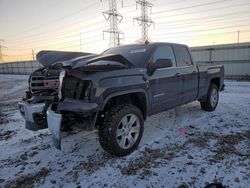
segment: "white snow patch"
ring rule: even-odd
[[[226,81],[226,90],[220,93],[220,101],[216,110],[209,113],[201,110],[198,101],[166,111],[148,118],[145,124],[145,129],[142,141],[137,151],[126,157],[120,158],[115,158],[105,153],[99,145],[96,132],[81,132],[64,139],[64,150],[60,151],[54,148],[48,130],[42,130],[35,132],[29,131],[24,128],[24,121],[19,114],[16,104],[24,95],[28,85],[27,80],[29,76],[17,75],[0,75],[0,113],[1,117],[0,126],[0,188],[9,185],[20,186],[20,182],[23,186],[48,187],[136,187],[177,187],[184,185],[191,187],[204,187],[206,183],[217,181],[229,187],[240,187],[247,188],[250,184],[249,136],[250,112],[250,82]],[[223,151],[223,147],[236,148],[235,152],[229,150]],[[188,134],[180,134],[179,129],[186,129]],[[233,143],[235,137],[237,143]],[[228,134],[232,140],[228,139]]]

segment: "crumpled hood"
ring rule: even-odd
[[[47,68],[52,67],[57,67],[58,64],[62,67],[69,67],[72,69],[76,69],[100,60],[107,60],[119,62],[128,67],[133,67],[135,66],[126,59],[126,58],[119,54],[110,54],[100,55],[88,53],[78,52],[74,52],[54,51],[40,51],[37,55],[37,59],[43,66]],[[89,65],[88,68],[90,67]]]
[[[75,59],[77,60],[84,59],[87,57],[94,57],[97,55],[95,54],[80,52],[76,52],[58,51],[40,51],[36,56],[36,58],[43,66],[47,68],[57,63],[63,63],[63,66],[69,66],[75,61],[68,61],[71,60]]]

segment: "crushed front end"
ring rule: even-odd
[[[84,79],[86,75],[82,72],[64,69],[47,69],[43,68],[34,72],[29,79],[29,91],[26,92],[26,97],[19,104],[19,109],[26,122],[25,128],[33,131],[48,128],[53,137],[53,142],[57,149],[61,149],[61,131],[68,131],[75,127],[86,130],[93,130],[97,116],[97,103],[91,102],[92,82],[93,81]]]
[[[40,129],[44,129],[48,127],[47,124],[47,117],[46,112],[48,108],[53,102],[57,98],[57,94],[59,83],[59,72],[61,71],[53,69],[49,70],[42,68],[32,73],[29,79],[29,89],[26,93],[26,97],[18,104],[21,114],[24,118],[26,121],[25,126],[27,129],[35,131]]]
[[[56,148],[61,149],[61,132],[71,130],[74,126],[84,130],[93,130],[95,126],[95,122],[97,117],[97,103],[90,101],[91,93],[92,81],[82,79],[84,73],[82,73],[75,71],[61,70],[59,78],[58,96],[58,100],[52,103],[47,110],[47,122],[49,130],[53,136],[53,141]]]

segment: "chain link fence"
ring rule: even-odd
[[[20,62],[16,62],[6,63],[1,63],[0,66],[0,74],[30,74],[35,70],[41,68],[42,66],[39,62],[35,61],[24,61]]]

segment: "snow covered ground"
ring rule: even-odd
[[[95,132],[82,132],[65,139],[63,152],[58,150],[53,147],[49,131],[45,130],[34,132],[24,129],[24,122],[17,109],[17,102],[21,100],[28,85],[27,76],[7,75],[0,75],[0,187],[129,187],[165,187],[169,188],[204,187],[207,183],[220,182],[227,187],[234,188],[238,187],[247,188],[250,184],[250,82],[226,81],[226,91],[220,93],[220,100],[216,111],[209,113],[201,110],[198,102],[194,102],[159,114],[148,118],[145,124],[145,129],[142,141],[137,151],[126,157],[120,158],[115,158],[104,152],[99,145],[97,136]],[[180,129],[186,130],[187,134],[181,134]]]

